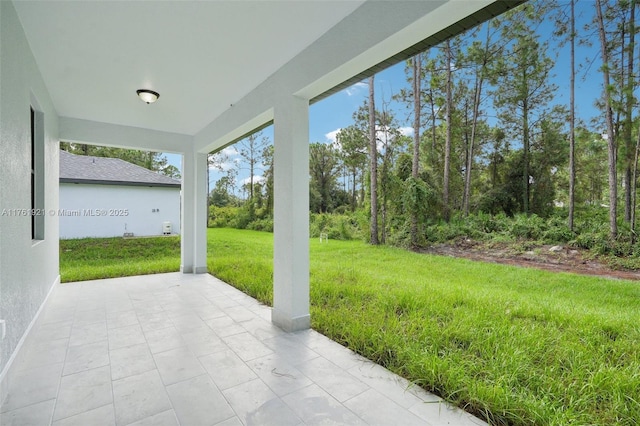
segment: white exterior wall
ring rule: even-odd
[[[163,222],[171,222],[173,234],[180,234],[180,188],[89,184],[60,183],[60,209],[58,213],[60,226],[60,239],[67,239],[93,237],[122,237],[126,231],[138,236],[157,236],[163,233]],[[79,214],[76,216],[66,216],[62,213]],[[100,211],[106,212],[106,216],[96,214]]]
[[[58,209],[59,142],[58,137],[58,118],[36,64],[13,6],[12,2],[0,1],[0,209],[29,209],[31,205],[30,184],[30,104],[44,114],[44,209]],[[31,217],[24,215],[0,216],[0,319],[6,320],[6,336],[0,343],[0,398],[4,393],[6,381],[12,379],[6,375],[7,366],[21,344],[23,337],[31,325],[54,284],[59,280],[58,242],[58,222],[56,217],[44,217],[44,240],[36,241],[31,240]]]

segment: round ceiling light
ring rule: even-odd
[[[151,90],[145,89],[140,89],[136,91],[136,92],[140,99],[148,104],[153,103],[157,101],[160,95],[156,92]]]

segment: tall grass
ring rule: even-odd
[[[314,238],[311,242],[311,299],[312,327],[344,345],[494,424],[505,425],[562,425],[566,424],[637,425],[640,418],[640,288],[638,283],[527,269],[412,253],[389,247],[374,247],[355,241],[332,241],[322,244]],[[272,303],[272,234],[224,229],[209,230],[209,271],[266,303]]]

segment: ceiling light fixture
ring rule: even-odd
[[[159,96],[161,96],[157,92],[150,90],[144,89],[140,89],[136,91],[136,92],[140,99],[148,104],[153,103],[158,100]]]

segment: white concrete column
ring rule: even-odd
[[[194,213],[195,183],[195,156],[193,152],[188,151],[183,154],[182,161],[181,214],[181,262],[180,271],[183,273],[193,273],[194,257],[194,245],[193,241],[194,229],[194,221],[192,220]]]
[[[207,190],[206,186],[207,178],[207,155],[193,152],[187,152],[183,153],[182,170],[181,227],[181,265],[180,269],[182,273],[206,273],[207,227],[206,218]]]
[[[288,332],[310,328],[309,302],[309,159],[308,100],[292,96],[279,100],[274,107],[274,285],[272,322]]]
[[[208,197],[207,190],[208,174],[207,153],[195,153],[196,177],[195,185],[194,240],[194,267],[193,272],[197,274],[207,273],[207,212],[207,203]]]

